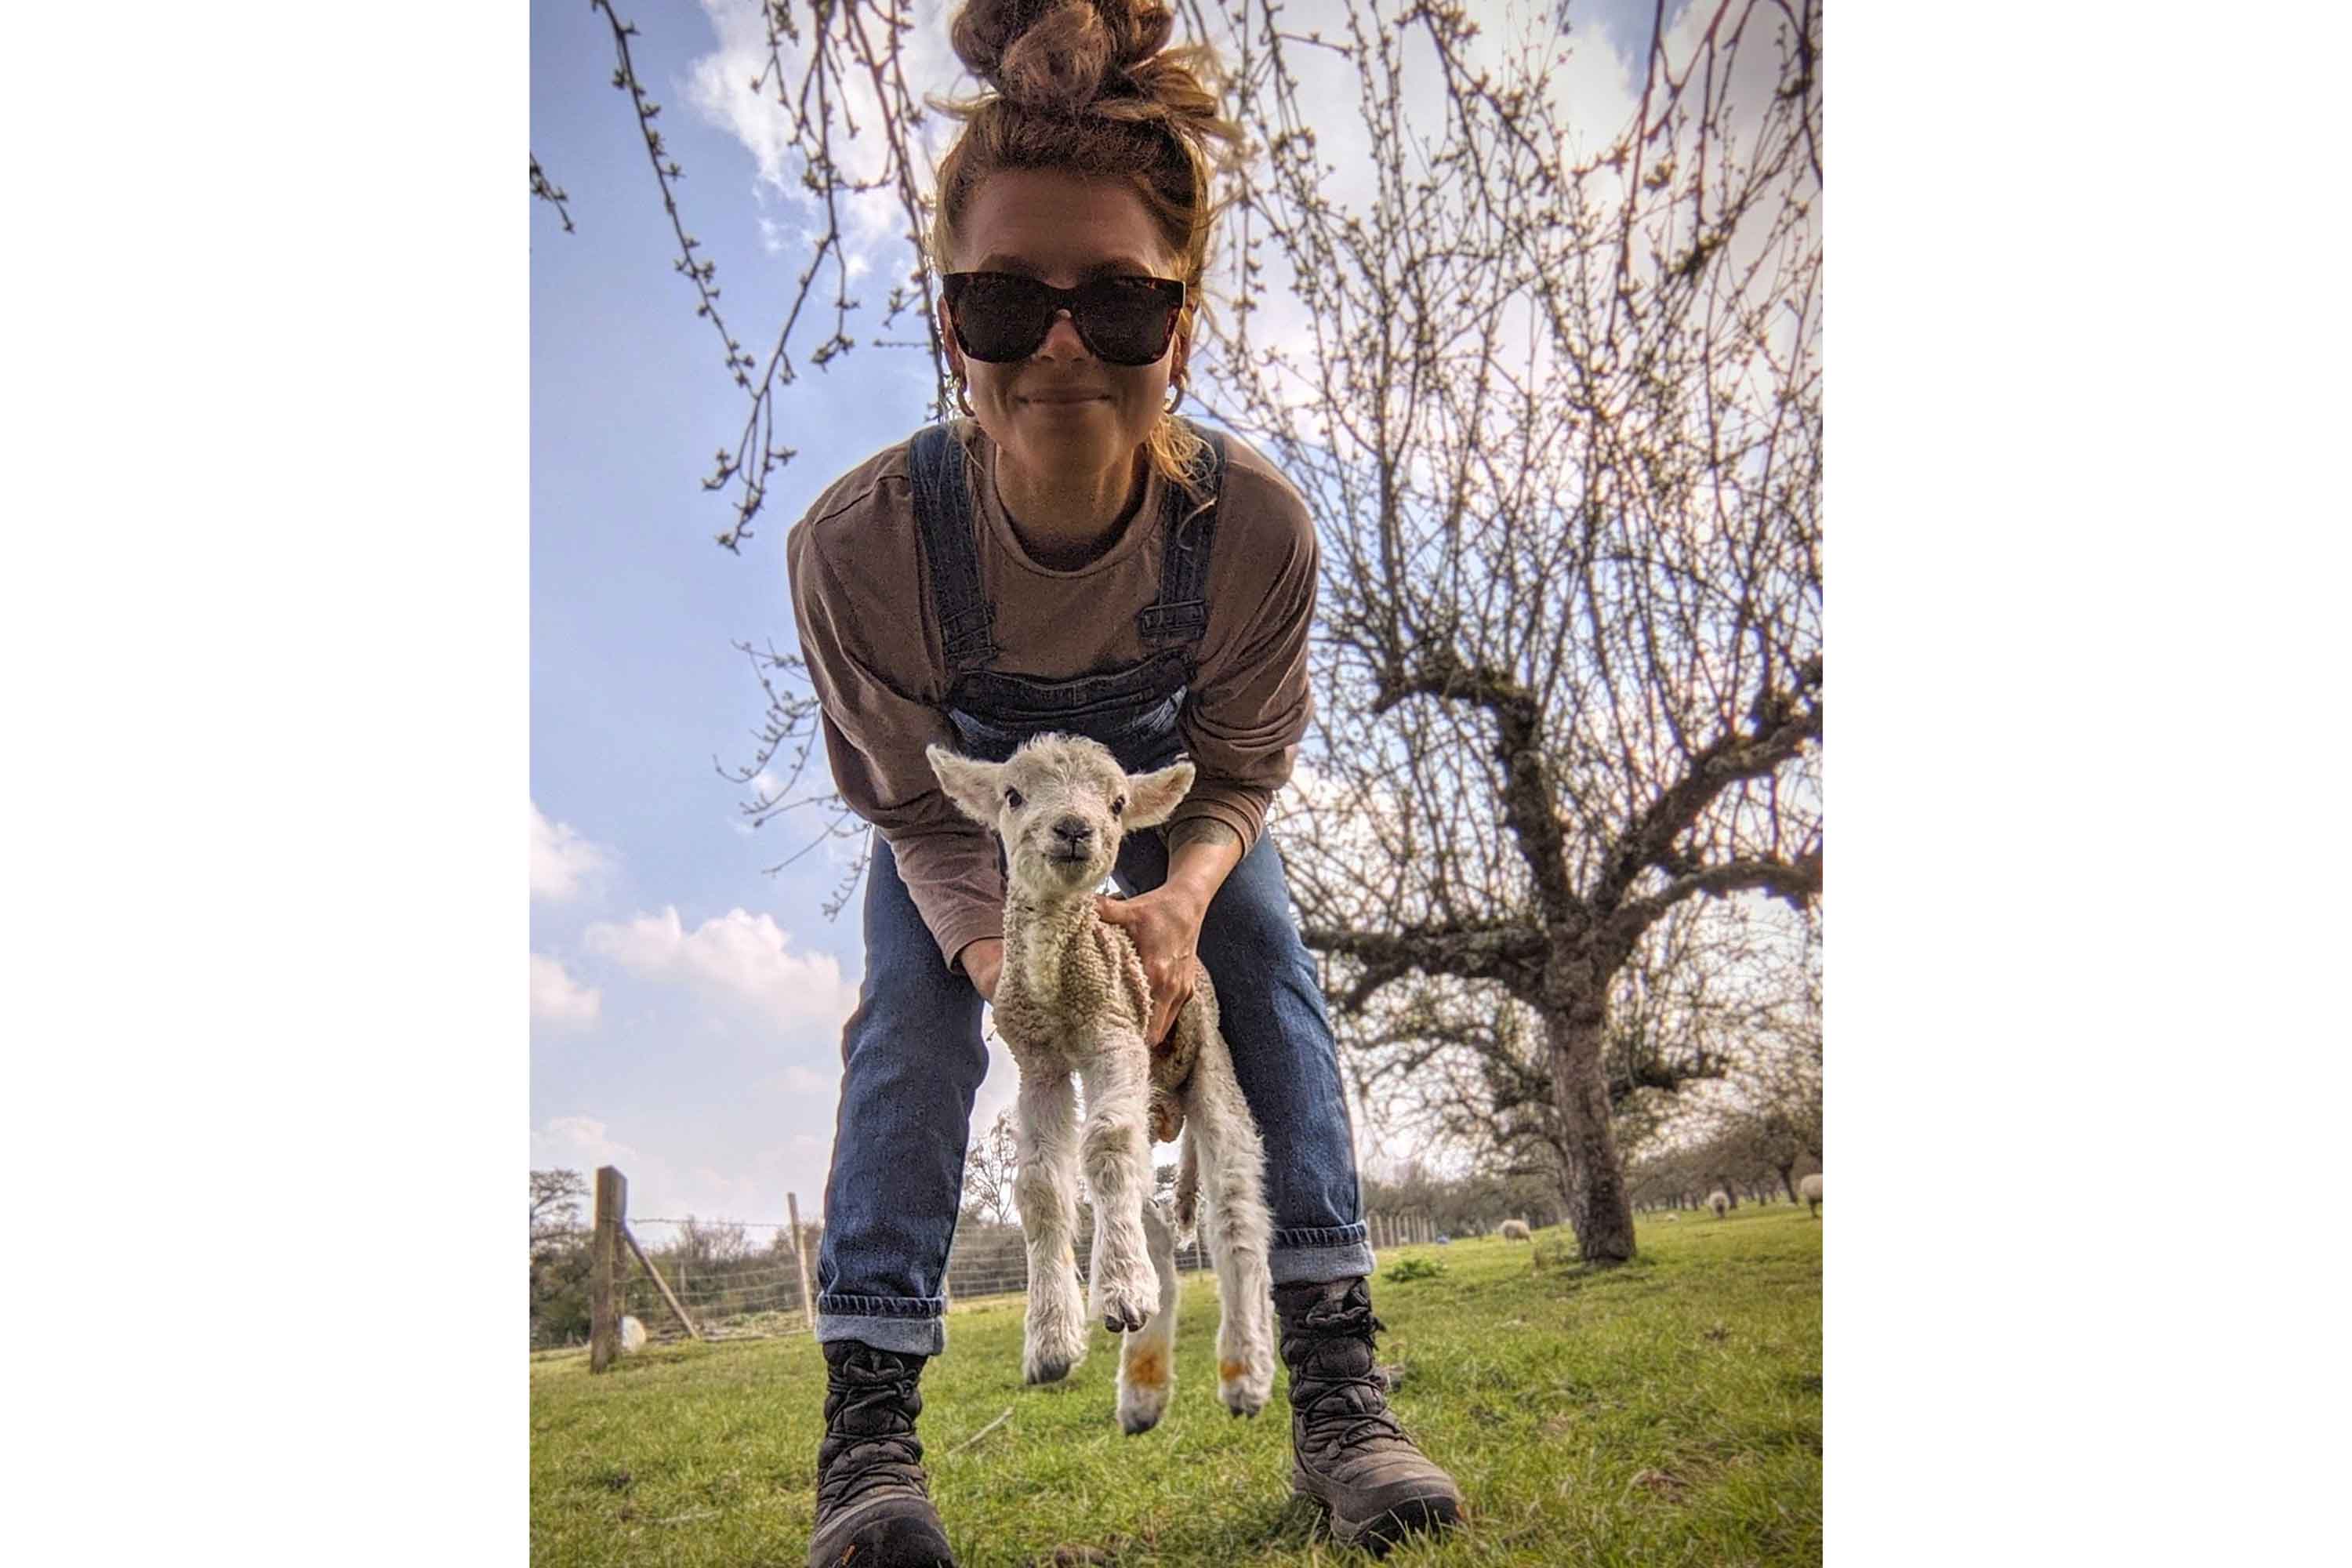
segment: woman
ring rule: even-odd
[[[958,1212],[969,1116],[987,1065],[979,1016],[1002,965],[1003,882],[994,843],[943,798],[923,754],[929,742],[1001,761],[1029,733],[1089,733],[1137,773],[1190,753],[1199,780],[1166,830],[1129,837],[1104,913],[1136,941],[1153,992],[1155,1037],[1171,1023],[1197,952],[1215,984],[1243,1089],[1264,1135],[1276,1226],[1271,1261],[1293,1408],[1294,1487],[1328,1506],[1337,1537],[1375,1545],[1457,1520],[1459,1492],[1390,1417],[1373,1367],[1369,1249],[1333,1044],[1314,967],[1292,924],[1281,859],[1263,828],[1268,801],[1288,776],[1308,712],[1306,652],[1318,574],[1313,524],[1295,490],[1254,450],[1176,418],[1214,216],[1210,148],[1239,142],[1200,79],[1205,50],[1162,51],[1173,24],[1163,0],[973,0],[952,24],[957,54],[992,91],[960,108],[966,128],[940,168],[932,258],[943,279],[940,322],[965,418],[877,455],[835,482],[788,537],[793,606],[837,787],[877,831],[863,912],[867,970],[844,1042],[845,1075],[825,1209],[817,1308],[829,1373],[812,1565],[952,1563],[919,1466],[918,1377],[944,1345],[942,1279]]]

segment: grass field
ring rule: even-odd
[[[1490,1238],[1384,1253],[1381,1270],[1416,1256],[1444,1263],[1439,1277],[1373,1284],[1382,1361],[1402,1370],[1392,1403],[1412,1433],[1461,1482],[1473,1524],[1467,1532],[1391,1553],[1396,1564],[1818,1565],[1822,1553],[1822,1240],[1825,1227],[1796,1205],[1640,1224],[1640,1258],[1615,1271],[1531,1268],[1529,1245]],[[1288,1497],[1286,1376],[1277,1372],[1275,1404],[1253,1422],[1231,1418],[1213,1396],[1214,1284],[1189,1277],[1182,1298],[1176,1399],[1158,1429],[1128,1438],[1113,1417],[1114,1345],[1099,1331],[1087,1363],[1059,1386],[1020,1384],[1018,1299],[954,1309],[948,1352],[927,1368],[920,1426],[934,1493],[960,1558],[971,1568],[1034,1563],[1309,1564],[1370,1562],[1330,1542],[1313,1507]],[[811,1522],[824,1367],[806,1335],[744,1345],[654,1347],[592,1380],[583,1353],[534,1360],[530,1371],[532,1563],[545,1568],[617,1564],[799,1568]]]

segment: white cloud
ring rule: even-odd
[[[610,872],[617,862],[612,851],[580,836],[569,825],[551,822],[533,802],[530,806],[530,883],[531,896],[563,902],[582,896]]]
[[[641,914],[625,923],[598,922],[588,927],[582,939],[590,951],[613,959],[639,975],[685,985],[711,999],[750,1006],[766,1022],[784,1030],[837,1029],[856,1005],[856,984],[844,979],[838,961],[829,954],[790,952],[790,936],[769,916],[734,909],[688,931],[674,905],[656,914]]]
[[[779,101],[761,5],[755,0],[701,0],[718,47],[692,60],[685,84],[688,102],[710,123],[736,136],[755,161],[760,199],[780,198],[808,224],[822,228],[824,217],[792,152],[794,110]],[[913,263],[903,240],[907,219],[893,184],[868,191],[835,194],[848,279],[854,281],[872,267],[877,253],[889,254],[884,272],[894,279]],[[887,148],[877,128],[883,122],[873,84],[861,68],[852,68],[828,83],[835,104],[860,130],[854,139],[836,127],[831,151],[845,180],[873,182],[883,171]],[[897,43],[912,92],[970,91],[948,41],[947,0],[913,0],[910,29]],[[916,128],[918,188],[930,188],[934,158],[944,151],[958,126],[929,111]],[[769,254],[805,254],[808,241],[791,227],[761,222],[762,245]],[[779,53],[788,69],[787,92],[796,91],[814,23],[803,18],[801,45],[787,43]],[[766,72],[761,90],[751,85]]]
[[[593,1027],[601,1016],[601,991],[575,981],[557,958],[534,952],[530,954],[530,1015],[533,1020],[561,1028],[583,1029]]]
[[[530,1131],[530,1163],[532,1169],[572,1169],[585,1174],[609,1163],[627,1180],[626,1207],[641,1243],[657,1247],[664,1236],[637,1216],[697,1217],[772,1225],[786,1218],[786,1193],[797,1194],[803,1220],[819,1219],[828,1145],[812,1149],[797,1137],[787,1145],[761,1150],[746,1161],[748,1168],[730,1173],[702,1163],[667,1159],[655,1150],[618,1138],[605,1121],[587,1115],[555,1116]],[[765,1245],[769,1232],[754,1233],[755,1244]]]

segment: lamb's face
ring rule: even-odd
[[[965,814],[996,830],[1004,844],[1013,889],[1033,898],[1061,898],[1097,886],[1111,872],[1126,831],[1162,823],[1192,785],[1194,769],[1185,762],[1150,774],[1128,775],[1105,746],[1084,738],[1048,734],[1026,741],[1007,763],[995,764],[962,758],[934,745],[928,754],[944,790]]]

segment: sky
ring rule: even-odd
[[[832,477],[915,428],[929,397],[929,363],[919,352],[863,348],[782,395],[783,441],[801,454],[775,476],[764,513],[737,555],[714,543],[733,506],[699,488],[714,451],[740,430],[743,403],[682,278],[628,99],[610,86],[614,45],[603,17],[574,0],[539,0],[531,22],[530,150],[566,196],[573,234],[543,202],[530,211],[530,1166],[622,1169],[633,1215],[776,1221],[795,1193],[804,1215],[819,1209],[835,1121],[841,1026],[854,1006],[863,961],[855,903],[834,921],[820,908],[842,874],[839,848],[769,873],[808,837],[793,816],[751,830],[740,809],[749,794],[717,770],[751,763],[765,704],[738,642],[792,647],[782,536]],[[803,256],[800,209],[766,110],[747,89],[760,64],[757,10],[738,0],[623,7],[639,27],[632,56],[678,164],[686,226],[713,260],[731,331],[756,347],[780,319]],[[1647,46],[1648,7],[1611,0],[1586,24],[1570,9],[1576,78],[1612,104],[1622,92],[1623,62]],[[909,50],[926,89],[960,90],[938,5],[925,4]],[[853,218],[853,269],[904,266],[888,227],[896,211],[878,202]],[[982,1127],[1013,1098],[1013,1071],[998,1050],[974,1113]],[[1368,1159],[1385,1150],[1378,1128],[1360,1127]],[[1296,5],[1293,25],[1316,26],[1318,5]]]

